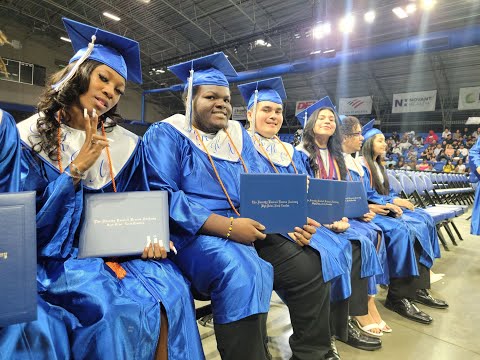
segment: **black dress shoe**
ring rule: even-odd
[[[404,317],[409,319],[415,321],[425,324],[429,324],[434,320],[430,316],[417,308],[416,305],[409,301],[408,299],[404,298],[398,300],[392,301],[387,297],[385,304],[385,307],[399,314]]]
[[[371,351],[380,349],[382,346],[381,340],[377,337],[373,337],[362,334],[359,329],[356,328],[350,320],[348,323],[348,339],[346,343],[347,344],[353,347],[364,350]]]
[[[332,336],[330,346],[331,348],[324,357],[324,360],[341,360],[340,356],[337,349],[335,341],[336,340],[334,336]]]
[[[415,302],[417,302],[430,307],[440,309],[445,309],[449,307],[448,303],[442,300],[436,299],[431,295],[429,293],[426,289],[418,289],[416,292],[416,298],[411,300]]]

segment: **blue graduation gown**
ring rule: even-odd
[[[392,277],[418,276],[418,268],[416,261],[414,247],[415,240],[418,240],[422,248],[420,256],[420,262],[428,268],[432,266],[435,255],[431,244],[429,231],[425,223],[405,214],[398,218],[394,218],[386,216],[376,216],[373,221],[383,230],[387,245],[387,255],[389,263],[390,275]],[[368,200],[373,203],[383,205],[393,202],[393,196],[379,194],[371,185],[370,173],[364,165],[365,176],[363,178]]]
[[[22,153],[22,171],[23,189],[37,191],[37,231],[38,267],[37,276],[41,296],[49,304],[65,309],[63,320],[69,333],[71,353],[78,359],[111,357],[117,359],[153,359],[160,334],[160,305],[164,306],[169,323],[168,350],[170,359],[200,359],[204,358],[195,318],[193,300],[189,290],[189,284],[174,264],[168,260],[155,261],[131,260],[118,260],[127,272],[125,279],[119,280],[101,258],[77,259],[77,231],[80,227],[84,193],[113,192],[111,180],[99,188],[87,187],[88,181],[82,181],[75,190],[72,179],[65,173],[61,174],[56,166],[32,151],[23,135],[25,148]],[[115,176],[118,192],[147,190],[141,141],[139,139],[130,156]],[[127,130],[113,129],[121,134],[115,142],[119,147]],[[116,149],[111,147],[112,159],[116,157]],[[20,133],[26,134],[24,127],[19,124]],[[58,314],[49,312],[50,317]]]
[[[31,322],[15,324],[6,327],[0,328],[0,354],[9,359],[43,359],[47,360],[66,359],[70,358],[70,351],[66,327],[62,318],[68,318],[68,313],[61,308],[50,305],[38,295],[37,320]],[[10,114],[0,109],[0,192],[20,192],[21,162],[21,144],[14,119]],[[58,317],[47,316],[50,313],[57,313]]]
[[[480,196],[479,192],[480,186],[477,186],[475,193],[475,197],[474,204],[472,209],[471,228],[471,234],[476,235],[480,235]],[[480,136],[479,138],[469,151],[469,163],[475,176],[480,176],[476,172],[476,168],[480,167]]]
[[[179,254],[171,258],[189,279],[197,291],[205,297],[211,297],[214,322],[221,324],[233,322],[255,314],[268,312],[273,285],[273,269],[270,263],[263,260],[258,256],[254,247],[218,237],[199,234],[200,229],[211,214],[216,214],[228,217],[236,217],[227,200],[217,180],[208,157],[181,128],[185,116],[177,114],[170,118],[152,125],[144,136],[145,150],[149,187],[154,190],[167,190],[169,194],[170,216],[170,234]],[[219,142],[219,137],[223,135],[223,131],[216,134],[213,141],[209,144],[212,160],[235,207],[239,208],[240,198],[240,174],[244,172],[241,162],[220,158],[216,151],[224,146],[234,155],[234,151],[225,137]],[[238,149],[244,161],[249,173],[261,173],[265,172],[249,136],[239,123],[230,120],[228,127],[234,141],[242,145]]]

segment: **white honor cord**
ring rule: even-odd
[[[250,130],[252,138],[255,134],[256,130],[256,124],[255,126],[256,121],[256,112],[258,97],[258,89],[256,89],[254,95],[254,101],[252,111],[252,120],[250,124],[251,128]]]
[[[190,75],[188,79],[187,95],[186,104],[186,115],[187,127],[188,131],[192,131],[192,103],[193,93],[192,95],[193,89],[193,79],[194,71],[192,68],[190,71]]]

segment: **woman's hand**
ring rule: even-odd
[[[101,154],[104,148],[110,146],[106,137],[97,134],[97,128],[99,119],[95,109],[93,109],[91,117],[88,113],[87,109],[84,109],[85,129],[85,141],[80,150],[76,158],[72,162],[81,173],[86,172],[94,164]],[[75,174],[75,169],[71,169]]]
[[[389,208],[385,205],[374,204],[370,204],[368,205],[370,212],[374,212],[375,214],[382,215],[386,216],[389,212]]]
[[[395,213],[397,218],[403,215],[403,211],[400,207],[396,205],[391,203],[387,203],[386,205],[388,209]]]
[[[310,244],[311,237],[316,233],[316,228],[322,226],[318,222],[310,218],[307,218],[307,224],[304,225],[302,230],[300,227],[296,227],[293,232],[287,234],[300,246],[305,246]]]
[[[371,222],[374,218],[376,216],[375,212],[371,211],[369,211],[369,212],[363,215],[363,217],[361,217],[361,220],[365,222]]]
[[[240,243],[249,245],[250,244],[257,240],[262,240],[266,238],[266,234],[260,232],[265,230],[265,226],[254,220],[249,218],[237,218],[233,220],[231,234],[229,239]]]
[[[141,256],[142,260],[153,259],[164,259],[167,257],[167,253],[162,244],[161,246],[156,238],[155,238],[153,242],[153,244],[150,240],[150,238],[148,238],[147,243]],[[173,242],[170,241],[170,249],[172,250],[174,249]]]
[[[346,231],[350,226],[349,222],[348,224],[348,219],[344,217],[339,221],[335,221],[335,222],[331,224],[325,225],[324,226],[333,231],[337,233],[342,233]]]
[[[414,211],[414,206],[409,200],[400,198],[395,198],[393,202],[396,205],[400,207],[406,208],[409,210]]]

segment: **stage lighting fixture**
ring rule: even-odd
[[[364,18],[365,22],[370,23],[370,24],[374,22],[376,14],[375,15],[375,11],[371,10],[364,14]]]
[[[60,39],[67,42],[71,42],[71,40],[69,38],[62,36],[61,35]]]
[[[320,39],[331,33],[331,24],[328,22],[324,23],[318,24],[312,29],[312,34],[315,40],[316,39]]]
[[[355,19],[353,15],[349,14],[340,20],[339,25],[339,29],[344,33],[351,33],[353,30],[355,23]]]
[[[405,10],[400,7],[396,7],[392,9],[392,11],[399,19],[403,19],[408,17],[408,15]]]
[[[115,15],[112,14],[108,12],[103,12],[103,14],[104,16],[109,18],[115,21],[120,21],[121,19]]]

